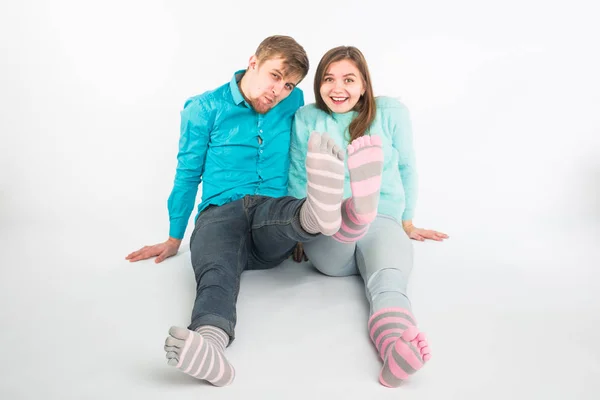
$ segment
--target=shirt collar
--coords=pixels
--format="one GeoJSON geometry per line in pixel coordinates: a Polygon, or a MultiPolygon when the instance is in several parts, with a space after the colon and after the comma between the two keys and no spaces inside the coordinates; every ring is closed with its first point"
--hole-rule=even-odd
{"type": "Polygon", "coordinates": [[[246,70],[237,70],[234,74],[230,82],[230,89],[232,94],[233,100],[236,105],[240,105],[241,103],[245,103],[249,107],[244,98],[239,88],[238,83],[242,78],[246,70]]]}

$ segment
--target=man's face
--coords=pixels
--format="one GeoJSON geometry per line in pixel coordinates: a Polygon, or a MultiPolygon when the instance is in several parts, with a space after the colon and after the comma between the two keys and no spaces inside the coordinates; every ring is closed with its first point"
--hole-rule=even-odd
{"type": "Polygon", "coordinates": [[[250,58],[249,67],[244,77],[246,80],[244,87],[244,94],[255,111],[262,114],[266,113],[289,95],[302,78],[299,76],[288,76],[284,75],[283,60],[280,58],[264,60],[259,64],[255,55],[250,58]]]}

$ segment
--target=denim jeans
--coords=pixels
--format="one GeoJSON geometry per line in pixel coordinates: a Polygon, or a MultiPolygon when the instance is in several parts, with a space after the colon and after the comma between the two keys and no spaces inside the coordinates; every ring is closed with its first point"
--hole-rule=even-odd
{"type": "Polygon", "coordinates": [[[189,329],[194,330],[201,325],[211,325],[223,329],[230,337],[230,343],[234,340],[236,320],[236,306],[239,289],[241,273],[245,270],[252,270],[273,268],[288,258],[297,242],[309,242],[319,236],[305,232],[300,224],[299,212],[304,201],[291,197],[274,198],[248,195],[241,199],[221,206],[210,206],[198,216],[190,241],[191,257],[196,280],[196,296],[189,329]]]}

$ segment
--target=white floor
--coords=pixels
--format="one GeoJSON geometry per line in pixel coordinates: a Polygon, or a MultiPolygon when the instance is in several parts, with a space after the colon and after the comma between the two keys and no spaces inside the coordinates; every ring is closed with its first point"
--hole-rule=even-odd
{"type": "Polygon", "coordinates": [[[122,260],[126,253],[144,243],[126,232],[99,224],[86,229],[41,221],[36,224],[3,223],[0,232],[3,267],[0,271],[0,341],[4,348],[0,371],[0,399],[216,399],[249,398],[268,399],[327,399],[336,396],[355,399],[600,399],[600,260],[597,242],[598,232],[591,229],[518,235],[457,232],[445,244],[415,243],[417,267],[411,282],[412,301],[422,329],[428,333],[433,353],[432,361],[405,387],[391,390],[381,387],[377,381],[379,362],[366,335],[367,308],[359,278],[327,278],[316,273],[309,264],[299,265],[289,262],[274,270],[244,273],[239,301],[237,339],[226,353],[237,369],[237,379],[230,387],[218,388],[192,380],[166,364],[162,347],[168,329],[172,324],[187,325],[194,295],[194,280],[187,249],[159,266],[151,262],[130,264],[122,260]]]}

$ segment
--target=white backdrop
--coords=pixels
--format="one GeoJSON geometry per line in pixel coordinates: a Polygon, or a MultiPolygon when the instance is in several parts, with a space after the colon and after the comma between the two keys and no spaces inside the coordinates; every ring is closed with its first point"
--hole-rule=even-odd
{"type": "MultiPolygon", "coordinates": [[[[411,110],[420,177],[420,192],[415,224],[451,234],[443,257],[453,257],[451,262],[498,273],[498,263],[506,262],[527,276],[552,267],[556,284],[537,288],[551,294],[558,290],[572,290],[559,302],[572,302],[597,311],[597,245],[600,221],[600,94],[597,7],[592,0],[552,1],[531,0],[483,1],[405,1],[285,2],[113,0],[97,1],[27,0],[1,3],[0,10],[0,223],[3,254],[0,288],[13,308],[1,309],[9,334],[14,321],[25,321],[37,289],[61,278],[54,271],[60,266],[73,277],[123,268],[123,256],[140,246],[165,240],[169,229],[166,203],[173,181],[179,132],[179,113],[186,98],[227,83],[236,69],[242,69],[260,41],[271,34],[289,34],[307,49],[312,66],[309,75],[301,84],[307,103],[313,101],[312,84],[314,70],[324,52],[337,45],[355,45],[366,54],[377,95],[399,96],[411,110]],[[24,271],[19,279],[10,276],[16,270],[24,271]],[[32,291],[24,301],[20,289],[32,291]],[[567,278],[578,269],[579,279],[567,278]]],[[[73,291],[75,298],[84,288],[73,291]]]]}
{"type": "Polygon", "coordinates": [[[357,45],[365,54],[371,67],[376,93],[402,97],[412,112],[421,183],[418,219],[442,228],[459,218],[463,226],[477,223],[477,230],[503,221],[511,224],[546,223],[548,219],[598,221],[600,216],[598,201],[600,165],[599,104],[600,80],[595,72],[600,66],[592,1],[556,2],[528,1],[489,2],[463,1],[385,2],[326,2],[294,8],[265,2],[221,2],[176,1],[169,4],[157,1],[25,1],[3,5],[2,20],[2,143],[2,219],[64,220],[67,215],[113,222],[132,228],[143,222],[156,231],[146,239],[162,239],[167,232],[166,199],[172,183],[177,147],[179,112],[186,98],[226,83],[235,69],[243,68],[259,42],[272,33],[293,35],[308,51],[313,69],[300,86],[305,91],[307,103],[313,100],[312,83],[314,69],[326,49],[342,44],[357,45]]]}

